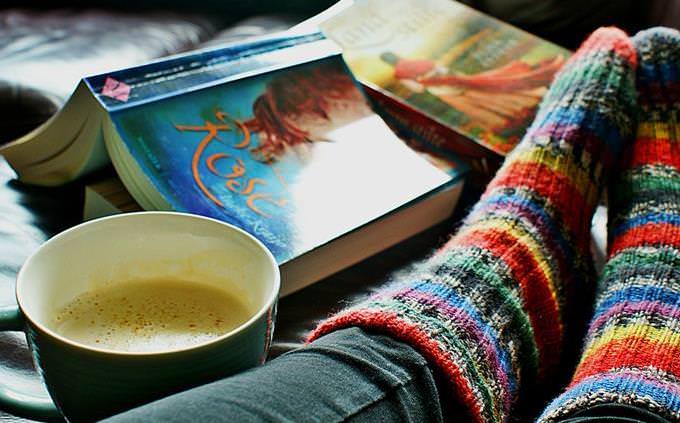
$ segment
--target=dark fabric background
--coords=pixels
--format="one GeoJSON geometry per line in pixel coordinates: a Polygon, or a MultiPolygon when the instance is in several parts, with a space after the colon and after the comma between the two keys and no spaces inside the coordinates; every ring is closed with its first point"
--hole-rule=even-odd
{"type": "MultiPolygon", "coordinates": [[[[603,25],[616,25],[633,32],[649,24],[650,19],[657,18],[652,15],[653,6],[674,0],[646,0],[641,2],[632,0],[460,0],[468,5],[570,48],[575,48],[586,34],[603,25]]],[[[231,23],[249,16],[264,14],[286,14],[304,17],[310,16],[323,10],[336,2],[332,0],[202,0],[198,1],[178,0],[120,0],[113,2],[102,0],[63,0],[59,1],[39,0],[9,0],[5,5],[17,7],[52,8],[58,7],[81,8],[100,8],[138,11],[143,10],[154,10],[184,12],[209,15],[223,25],[231,23]]]]}

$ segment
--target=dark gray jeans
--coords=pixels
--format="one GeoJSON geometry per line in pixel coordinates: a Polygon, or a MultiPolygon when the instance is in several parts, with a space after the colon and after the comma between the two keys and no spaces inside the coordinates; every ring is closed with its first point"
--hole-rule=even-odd
{"type": "MultiPolygon", "coordinates": [[[[382,335],[369,334],[358,328],[349,328],[332,333],[319,339],[307,347],[285,354],[261,367],[206,385],[177,394],[108,419],[108,423],[139,422],[227,422],[231,423],[264,422],[367,422],[440,422],[444,421],[465,422],[464,417],[458,416],[455,407],[447,404],[449,411],[442,407],[436,381],[424,358],[410,346],[382,335]]],[[[571,417],[562,423],[670,423],[641,409],[617,405],[601,405],[571,417]]]]}
{"type": "Polygon", "coordinates": [[[290,352],[258,368],[163,399],[112,418],[110,422],[146,422],[155,421],[167,423],[192,421],[209,422],[385,422],[389,421],[416,422],[443,422],[436,384],[425,359],[409,346],[385,336],[367,334],[357,327],[339,331],[321,338],[308,347],[290,352]]]}

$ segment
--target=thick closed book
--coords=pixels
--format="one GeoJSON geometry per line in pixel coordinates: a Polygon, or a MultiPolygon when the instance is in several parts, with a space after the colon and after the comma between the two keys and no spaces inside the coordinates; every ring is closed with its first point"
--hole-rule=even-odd
{"type": "Polygon", "coordinates": [[[32,134],[0,150],[24,181],[49,185],[62,183],[107,164],[109,159],[126,191],[141,209],[182,211],[213,217],[245,229],[263,242],[281,264],[284,295],[331,274],[445,219],[452,212],[461,188],[460,171],[442,171],[405,145],[370,108],[345,66],[336,45],[319,34],[278,36],[196,53],[84,79],[59,115],[32,134]]]}

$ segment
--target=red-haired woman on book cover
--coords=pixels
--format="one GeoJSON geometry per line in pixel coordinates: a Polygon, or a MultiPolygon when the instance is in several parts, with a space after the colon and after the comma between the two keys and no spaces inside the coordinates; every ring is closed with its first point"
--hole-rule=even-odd
{"type": "Polygon", "coordinates": [[[368,116],[371,112],[361,93],[347,74],[334,63],[300,69],[295,72],[286,73],[273,79],[268,83],[264,93],[257,98],[253,105],[253,117],[244,123],[250,131],[259,134],[259,144],[252,151],[257,158],[266,162],[275,161],[277,157],[296,146],[299,152],[300,146],[317,141],[324,141],[326,132],[363,116],[368,116]]]}

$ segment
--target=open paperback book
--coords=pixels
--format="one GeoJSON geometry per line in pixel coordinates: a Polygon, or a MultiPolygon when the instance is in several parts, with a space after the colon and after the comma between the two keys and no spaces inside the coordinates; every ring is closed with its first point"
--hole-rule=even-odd
{"type": "Polygon", "coordinates": [[[369,107],[344,64],[337,46],[316,32],[272,36],[220,48],[194,52],[141,66],[83,79],[61,112],[41,127],[0,150],[23,182],[46,185],[59,185],[111,163],[126,191],[143,210],[177,210],[213,217],[245,229],[266,244],[281,265],[283,296],[382,250],[449,217],[460,193],[462,168],[450,167],[444,172],[405,145],[369,107]]]}

